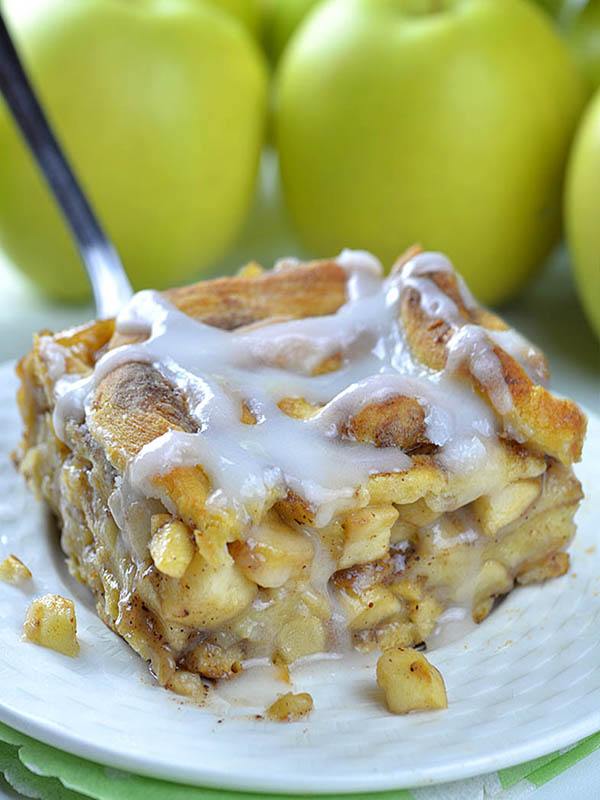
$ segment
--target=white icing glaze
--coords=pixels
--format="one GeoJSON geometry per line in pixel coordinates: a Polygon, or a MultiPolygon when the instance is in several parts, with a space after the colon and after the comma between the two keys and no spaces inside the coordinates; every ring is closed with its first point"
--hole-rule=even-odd
{"type": "Polygon", "coordinates": [[[463,639],[477,627],[476,623],[473,621],[471,612],[469,608],[462,606],[450,606],[438,617],[434,631],[427,639],[427,650],[430,651],[445,647],[458,640],[463,639]]]}
{"type": "Polygon", "coordinates": [[[512,398],[506,384],[501,375],[499,361],[491,346],[490,338],[486,329],[474,324],[467,324],[457,329],[447,344],[447,370],[456,371],[465,362],[471,373],[486,390],[497,411],[501,414],[506,414],[510,412],[512,407],[512,398]]]}
{"type": "Polygon", "coordinates": [[[501,331],[488,331],[488,337],[496,344],[521,364],[531,379],[535,382],[546,385],[548,377],[546,362],[542,353],[514,328],[501,331]]]}
{"type": "MultiPolygon", "coordinates": [[[[117,330],[123,334],[144,334],[146,341],[113,349],[99,360],[92,375],[79,381],[66,374],[56,385],[55,428],[60,439],[67,440],[67,421],[84,421],[98,383],[113,370],[131,361],[151,364],[184,395],[199,432],[170,431],[147,445],[128,466],[121,491],[158,498],[152,478],[177,466],[201,465],[211,481],[212,491],[208,503],[216,511],[230,507],[244,519],[260,514],[265,506],[291,489],[315,508],[317,527],[326,524],[336,513],[356,502],[357,488],[365,485],[370,474],[407,470],[412,459],[398,448],[380,448],[339,438],[339,427],[367,404],[401,394],[413,397],[424,407],[427,439],[440,447],[437,457],[447,469],[475,470],[490,453],[499,427],[498,416],[456,371],[464,364],[487,389],[499,415],[509,412],[512,402],[492,346],[502,342],[523,362],[532,361],[532,348],[512,334],[492,334],[477,325],[464,325],[450,338],[448,363],[444,371],[431,371],[411,356],[398,315],[401,293],[410,286],[418,291],[425,312],[456,326],[462,322],[457,306],[429,277],[432,272],[453,272],[450,262],[438,253],[419,254],[384,280],[380,262],[368,253],[345,251],[336,260],[348,273],[347,302],[333,315],[278,322],[227,331],[211,327],[186,316],[155,291],[144,291],[135,295],[117,318],[117,330]],[[311,419],[299,420],[286,416],[276,405],[284,397],[301,397],[323,407],[311,419]],[[342,363],[337,371],[315,376],[311,373],[326,359],[341,353],[342,363]],[[257,425],[244,425],[239,418],[244,401],[257,418],[257,425]]],[[[466,306],[475,303],[460,281],[461,297],[466,306]]],[[[294,269],[295,262],[287,258],[278,269],[294,269]]]]}
{"type": "Polygon", "coordinates": [[[47,339],[42,341],[41,346],[48,374],[52,381],[58,381],[64,374],[66,370],[66,361],[64,348],[51,340],[47,339]]]}

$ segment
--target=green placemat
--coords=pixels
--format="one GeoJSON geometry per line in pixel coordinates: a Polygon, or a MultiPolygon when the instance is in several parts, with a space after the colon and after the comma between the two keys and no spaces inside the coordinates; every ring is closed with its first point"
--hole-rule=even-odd
{"type": "MultiPolygon", "coordinates": [[[[255,800],[259,795],[192,787],[144,777],[100,765],[77,757],[43,744],[0,723],[0,772],[11,786],[24,796],[41,800],[82,800],[87,797],[99,800],[255,800]]],[[[529,794],[534,787],[539,787],[600,747],[600,732],[585,739],[573,747],[488,776],[430,789],[401,790],[389,792],[353,795],[354,800],[422,800],[458,797],[464,800],[485,797],[501,798],[509,795],[514,800],[529,794]]],[[[284,795],[269,795],[270,800],[284,800],[284,795]]]]}

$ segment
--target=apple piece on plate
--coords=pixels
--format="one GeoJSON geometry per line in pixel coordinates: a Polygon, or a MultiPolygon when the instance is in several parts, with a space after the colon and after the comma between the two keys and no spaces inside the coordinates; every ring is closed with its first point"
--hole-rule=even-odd
{"type": "Polygon", "coordinates": [[[439,671],[427,660],[423,654],[410,648],[397,647],[386,651],[379,657],[376,670],[378,686],[384,691],[386,704],[391,712],[398,714],[405,714],[412,711],[444,709],[448,706],[445,684],[439,671]]]}
{"type": "MultiPolygon", "coordinates": [[[[35,86],[99,216],[118,249],[135,287],[165,288],[201,272],[221,257],[239,231],[251,199],[262,142],[266,104],[267,68],[262,52],[244,29],[208,3],[192,0],[121,2],[66,0],[6,0],[2,8],[35,86]]],[[[88,295],[88,283],[64,222],[6,108],[0,108],[0,242],[10,260],[55,298],[75,299],[88,295]]]]}
{"type": "Polygon", "coordinates": [[[74,602],[69,599],[57,594],[48,594],[40,598],[33,600],[27,611],[23,629],[23,636],[24,640],[56,651],[71,657],[77,656],[80,648],[77,638],[77,627],[74,602]]]}
{"type": "Polygon", "coordinates": [[[290,43],[278,70],[274,123],[285,197],[294,223],[305,244],[315,252],[335,253],[343,246],[373,250],[386,264],[415,240],[428,249],[443,250],[457,263],[475,295],[485,303],[499,303],[513,295],[542,262],[560,235],[562,177],[571,139],[584,99],[583,83],[565,45],[544,13],[525,0],[446,0],[423,2],[408,0],[331,0],[316,8],[290,43]]]}

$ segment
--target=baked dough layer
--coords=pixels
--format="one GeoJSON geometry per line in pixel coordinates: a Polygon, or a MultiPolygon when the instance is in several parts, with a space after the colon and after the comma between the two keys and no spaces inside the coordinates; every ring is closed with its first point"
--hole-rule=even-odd
{"type": "MultiPolygon", "coordinates": [[[[189,409],[189,399],[152,364],[129,361],[102,378],[82,419],[67,422],[68,444],[57,437],[53,421],[59,377],[89,375],[105,352],[141,338],[116,332],[114,321],[98,321],[66,332],[38,334],[31,352],[19,362],[19,402],[25,429],[15,461],[35,492],[48,503],[58,521],[70,571],[95,593],[99,616],[149,662],[159,683],[180,693],[201,698],[204,678],[220,679],[241,670],[244,660],[263,656],[283,665],[317,652],[355,647],[368,649],[425,644],[449,609],[460,608],[480,623],[516,584],[544,581],[568,571],[567,548],[575,532],[573,517],[582,495],[571,465],[580,457],[586,418],[573,402],[553,396],[515,357],[496,343],[492,348],[512,403],[499,415],[488,386],[462,365],[457,377],[490,407],[500,423],[489,469],[452,472],[439,463],[436,445],[428,439],[424,408],[413,396],[399,395],[368,404],[343,423],[340,436],[380,448],[398,448],[411,456],[410,469],[371,476],[346,507],[321,526],[306,499],[291,491],[245,521],[228,514],[216,514],[207,502],[212,483],[201,465],[169,468],[154,478],[161,498],[135,499],[124,525],[113,498],[130,463],[145,447],[168,431],[198,432],[198,423],[189,409]]],[[[346,301],[348,273],[334,258],[266,272],[253,263],[238,275],[165,292],[165,298],[190,317],[229,332],[250,325],[335,314],[346,301]]],[[[434,374],[446,367],[450,337],[466,325],[500,333],[509,329],[497,315],[466,302],[457,276],[444,270],[429,277],[459,313],[451,322],[427,309],[414,286],[403,289],[399,320],[413,358],[434,374]]],[[[288,417],[304,421],[318,412],[320,407],[299,396],[283,397],[278,406],[288,417]]],[[[314,374],[325,374],[341,367],[336,355],[320,364],[314,374]]],[[[240,403],[240,420],[249,426],[257,423],[251,406],[240,403]]],[[[411,254],[400,259],[395,269],[402,272],[411,254]]],[[[538,374],[546,369],[539,357],[538,374]]]]}

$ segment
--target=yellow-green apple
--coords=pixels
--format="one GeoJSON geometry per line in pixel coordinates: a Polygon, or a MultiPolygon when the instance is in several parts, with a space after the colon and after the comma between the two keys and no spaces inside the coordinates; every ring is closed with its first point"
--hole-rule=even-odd
{"type": "MultiPolygon", "coordinates": [[[[60,138],[108,232],[116,244],[135,286],[163,286],[192,277],[221,257],[238,232],[251,199],[262,140],[266,102],[267,69],[257,45],[237,22],[199,0],[85,0],[5,0],[3,8],[29,72],[60,138]]],[[[0,105],[0,243],[13,262],[55,298],[79,298],[87,293],[86,279],[62,219],[5,107],[0,105]]]]}
{"type": "Polygon", "coordinates": [[[588,107],[576,137],[568,168],[565,206],[567,234],[577,283],[581,300],[591,323],[600,338],[600,88],[588,107]]]}
{"type": "Polygon", "coordinates": [[[258,36],[261,29],[261,22],[262,12],[259,0],[198,0],[203,2],[207,2],[233,16],[254,36],[258,36]]]}
{"type": "Polygon", "coordinates": [[[569,0],[534,0],[538,5],[551,15],[558,18],[569,0]]]}
{"type": "Polygon", "coordinates": [[[414,242],[449,253],[482,302],[499,303],[512,296],[542,262],[560,234],[562,177],[569,146],[583,101],[582,81],[566,47],[543,12],[524,0],[329,0],[317,8],[291,42],[280,64],[276,89],[275,130],[285,197],[293,222],[310,250],[330,254],[345,246],[371,249],[389,264],[401,250],[414,242]]]}
{"type": "Polygon", "coordinates": [[[565,33],[567,41],[584,76],[587,81],[590,93],[600,86],[600,0],[589,0],[578,13],[572,15],[570,21],[567,25],[565,33]]]}
{"type": "Polygon", "coordinates": [[[306,17],[322,0],[264,0],[263,25],[263,34],[265,49],[274,64],[278,61],[292,36],[306,17]]]}

